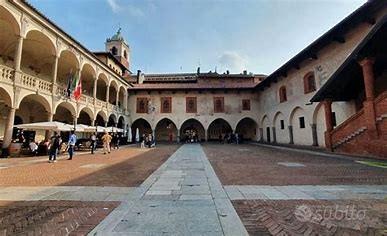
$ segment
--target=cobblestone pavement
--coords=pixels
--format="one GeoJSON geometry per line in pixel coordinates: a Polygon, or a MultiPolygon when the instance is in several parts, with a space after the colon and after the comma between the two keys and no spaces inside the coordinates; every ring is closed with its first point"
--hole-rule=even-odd
{"type": "Polygon", "coordinates": [[[385,199],[387,196],[387,185],[305,185],[273,186],[258,186],[240,185],[224,186],[226,192],[231,200],[254,200],[258,199],[279,200],[290,200],[294,199],[301,200],[314,200],[316,199],[321,200],[350,199],[385,199]]]}
{"type": "Polygon", "coordinates": [[[346,235],[351,236],[374,235],[386,235],[387,223],[387,202],[380,200],[333,200],[335,201],[320,200],[247,200],[232,201],[234,206],[242,220],[249,234],[258,236],[265,235],[346,235]]]}
{"type": "Polygon", "coordinates": [[[89,235],[158,235],[162,234],[173,235],[247,235],[246,231],[206,157],[200,145],[194,144],[190,145],[184,145],[179,149],[137,189],[137,199],[125,202],[111,214],[92,231],[89,235]]]}
{"type": "Polygon", "coordinates": [[[287,185],[354,185],[352,184],[364,185],[387,184],[387,172],[385,169],[363,165],[347,158],[339,158],[335,156],[321,155],[313,154],[309,152],[298,152],[267,147],[251,145],[234,145],[206,144],[202,146],[216,173],[223,185],[272,185],[276,186],[287,185]]]}
{"type": "Polygon", "coordinates": [[[138,186],[162,164],[178,147],[178,145],[158,145],[157,149],[124,148],[117,150],[113,150],[110,155],[96,154],[76,155],[73,160],[69,161],[66,157],[62,157],[55,163],[48,163],[47,158],[39,157],[0,159],[0,164],[3,168],[0,171],[0,186],[104,186],[127,187],[133,187],[138,186]]]}
{"type": "Polygon", "coordinates": [[[119,202],[87,202],[63,201],[15,202],[5,202],[0,201],[0,235],[85,235],[92,229],[116,207],[119,205],[119,202]]]}

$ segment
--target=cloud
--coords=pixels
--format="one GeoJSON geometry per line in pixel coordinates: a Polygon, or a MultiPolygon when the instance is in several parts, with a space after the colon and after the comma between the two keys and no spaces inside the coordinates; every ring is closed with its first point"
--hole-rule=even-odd
{"type": "Polygon", "coordinates": [[[112,11],[117,14],[126,14],[130,16],[137,17],[144,17],[146,14],[146,12],[154,12],[156,9],[156,5],[151,1],[147,1],[141,6],[143,7],[136,6],[127,2],[123,2],[119,0],[106,0],[112,11]]]}
{"type": "Polygon", "coordinates": [[[224,70],[228,70],[231,71],[235,73],[239,73],[246,69],[247,65],[248,62],[246,58],[243,57],[236,52],[232,52],[228,51],[226,52],[225,52],[218,58],[218,62],[221,66],[222,68],[220,69],[224,70]]]}
{"type": "Polygon", "coordinates": [[[107,2],[111,8],[114,13],[118,13],[120,11],[120,7],[116,0],[107,0],[107,2]]]}

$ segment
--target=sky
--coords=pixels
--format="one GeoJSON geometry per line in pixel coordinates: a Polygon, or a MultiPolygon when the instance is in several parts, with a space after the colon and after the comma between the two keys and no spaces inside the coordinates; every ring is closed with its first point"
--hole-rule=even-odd
{"type": "Polygon", "coordinates": [[[105,48],[104,44],[107,38],[115,34],[118,28],[122,27],[122,33],[130,47],[131,66],[130,70],[134,73],[138,70],[148,73],[170,73],[193,72],[200,66],[202,72],[215,71],[222,73],[228,70],[232,73],[240,73],[244,70],[258,74],[270,74],[287,61],[352,12],[363,4],[366,0],[65,0],[27,0],[34,6],[74,38],[92,51],[101,51],[105,48]]]}

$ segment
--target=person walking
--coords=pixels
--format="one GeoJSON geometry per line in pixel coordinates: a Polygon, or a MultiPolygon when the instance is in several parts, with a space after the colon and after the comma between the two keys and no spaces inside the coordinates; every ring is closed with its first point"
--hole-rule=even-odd
{"type": "Polygon", "coordinates": [[[106,154],[106,150],[109,154],[111,150],[110,149],[110,143],[112,139],[112,136],[108,134],[110,133],[106,132],[105,133],[102,137],[104,152],[104,154],[106,154]]]}
{"type": "Polygon", "coordinates": [[[94,152],[96,148],[96,139],[97,141],[96,135],[94,132],[91,137],[91,146],[90,144],[91,150],[91,154],[94,154],[94,152]]]}
{"type": "Polygon", "coordinates": [[[55,133],[54,131],[54,135],[51,137],[48,150],[49,154],[49,163],[57,162],[56,161],[56,159],[59,147],[60,147],[60,138],[56,131],[55,133]]]}
{"type": "Polygon", "coordinates": [[[74,153],[75,145],[77,140],[77,136],[76,136],[74,131],[71,131],[71,134],[69,138],[68,145],[68,150],[69,156],[68,160],[72,160],[74,153]]]}

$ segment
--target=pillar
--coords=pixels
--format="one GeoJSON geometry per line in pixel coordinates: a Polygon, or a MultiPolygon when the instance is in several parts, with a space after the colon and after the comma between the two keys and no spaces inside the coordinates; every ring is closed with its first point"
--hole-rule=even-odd
{"type": "Polygon", "coordinates": [[[208,131],[209,130],[205,129],[205,140],[207,143],[208,139],[208,131]]]}
{"type": "Polygon", "coordinates": [[[123,108],[125,112],[128,111],[128,107],[127,109],[128,103],[128,93],[126,92],[125,94],[123,108]]]}
{"type": "Polygon", "coordinates": [[[317,128],[316,124],[311,124],[312,136],[313,145],[312,143],[313,146],[318,146],[317,130],[317,128]]]}
{"type": "Polygon", "coordinates": [[[327,149],[331,151],[333,151],[332,146],[331,132],[333,129],[332,115],[332,111],[331,107],[332,101],[330,100],[324,100],[323,102],[325,114],[326,129],[325,134],[325,144],[327,149]]]}
{"type": "Polygon", "coordinates": [[[264,141],[263,136],[263,128],[259,128],[260,136],[260,137],[259,141],[262,142],[264,141]]]}
{"type": "Polygon", "coordinates": [[[77,117],[75,116],[73,116],[74,132],[76,130],[77,122],[77,117]]]}
{"type": "Polygon", "coordinates": [[[154,140],[156,141],[156,138],[155,129],[152,129],[152,135],[154,140]]]}
{"type": "Polygon", "coordinates": [[[5,129],[3,142],[2,147],[2,157],[4,158],[9,156],[9,149],[8,149],[11,143],[12,139],[13,127],[16,109],[15,108],[11,108],[9,112],[8,117],[6,123],[5,129]]]}
{"type": "Polygon", "coordinates": [[[367,133],[368,133],[371,139],[377,138],[378,134],[377,130],[376,119],[374,99],[375,99],[374,88],[374,74],[373,70],[374,60],[370,58],[365,58],[360,62],[361,68],[362,66],[363,77],[365,89],[366,99],[363,103],[364,107],[364,112],[367,129],[367,133]]]}
{"type": "Polygon", "coordinates": [[[97,78],[94,78],[94,81],[93,94],[94,101],[96,101],[96,100],[97,96],[96,98],[97,90],[97,80],[98,82],[97,78]]]}
{"type": "Polygon", "coordinates": [[[23,43],[24,39],[23,37],[19,35],[18,37],[17,48],[16,47],[14,66],[16,71],[20,71],[21,62],[22,54],[23,43]]]}
{"type": "Polygon", "coordinates": [[[55,57],[54,63],[52,69],[52,81],[53,85],[55,85],[57,80],[57,75],[58,65],[59,57],[57,54],[55,57]]]}
{"type": "Polygon", "coordinates": [[[116,100],[115,105],[118,106],[119,100],[119,90],[117,90],[116,96],[116,100]]]}
{"type": "Polygon", "coordinates": [[[275,127],[272,127],[273,139],[273,143],[276,143],[277,142],[276,137],[276,131],[275,127]]]}
{"type": "MultiPolygon", "coordinates": [[[[45,139],[49,139],[52,135],[52,132],[50,130],[46,130],[45,133],[45,139]]],[[[53,115],[55,114],[51,113],[48,113],[48,120],[49,122],[53,121],[53,115]]]]}
{"type": "Polygon", "coordinates": [[[290,125],[288,126],[289,134],[289,144],[294,144],[293,134],[293,130],[292,125],[290,125]]]}
{"type": "Polygon", "coordinates": [[[180,129],[177,129],[176,133],[177,131],[176,138],[177,143],[180,143],[180,129]]]}
{"type": "Polygon", "coordinates": [[[107,127],[108,123],[108,121],[105,121],[105,129],[107,127]]]}
{"type": "Polygon", "coordinates": [[[110,91],[109,93],[110,88],[109,90],[110,86],[107,86],[106,95],[106,102],[109,103],[109,96],[110,94],[109,95],[110,91]]]}
{"type": "Polygon", "coordinates": [[[92,120],[91,121],[91,126],[96,126],[95,123],[96,120],[94,119],[92,120]]]}

